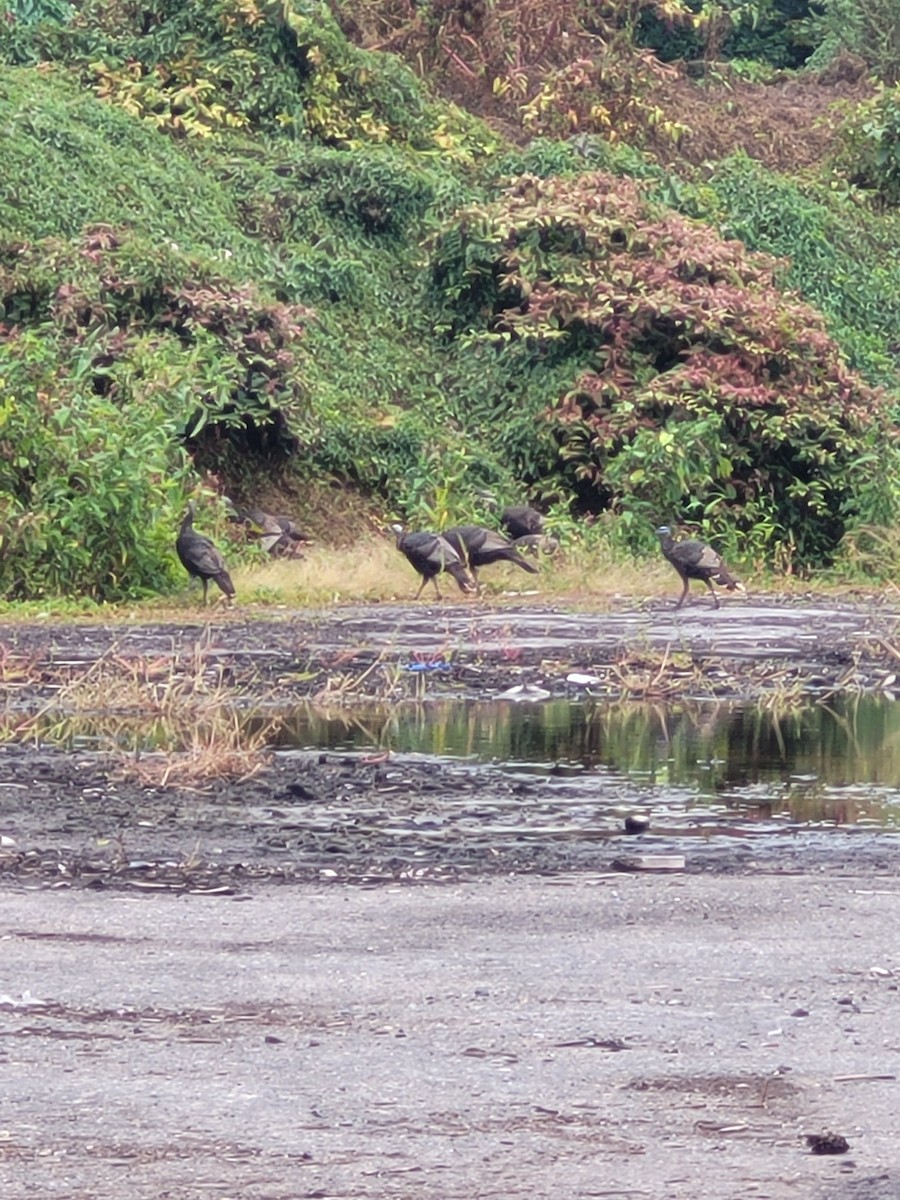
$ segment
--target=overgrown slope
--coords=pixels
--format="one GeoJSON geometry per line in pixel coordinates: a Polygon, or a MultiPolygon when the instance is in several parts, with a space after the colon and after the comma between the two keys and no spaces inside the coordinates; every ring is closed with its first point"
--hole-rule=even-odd
{"type": "Polygon", "coordinates": [[[679,131],[659,127],[652,83],[673,87],[671,75],[642,58],[627,124],[643,151],[625,145],[607,120],[620,78],[579,69],[608,107],[565,109],[575,77],[565,56],[564,5],[552,30],[558,39],[519,100],[476,116],[434,96],[398,58],[352,45],[324,5],[225,0],[210,5],[159,0],[140,9],[91,2],[51,23],[7,22],[0,35],[0,102],[7,168],[0,194],[0,376],[5,381],[0,422],[0,592],[11,597],[77,590],[107,600],[168,587],[179,577],[166,550],[182,499],[203,474],[209,498],[226,491],[240,502],[275,484],[301,506],[305,482],[335,480],[378,498],[384,510],[427,524],[484,514],[482,491],[509,498],[525,491],[578,512],[610,512],[612,538],[640,549],[657,519],[686,519],[765,558],[802,566],[830,561],[848,530],[896,520],[896,455],[889,390],[896,387],[900,265],[889,254],[897,219],[821,178],[789,179],[737,155],[701,171],[671,166],[679,131]],[[721,236],[792,260],[754,260],[721,236]],[[819,307],[826,319],[799,305],[791,288],[819,307]],[[549,135],[524,142],[530,126],[549,135]]]}

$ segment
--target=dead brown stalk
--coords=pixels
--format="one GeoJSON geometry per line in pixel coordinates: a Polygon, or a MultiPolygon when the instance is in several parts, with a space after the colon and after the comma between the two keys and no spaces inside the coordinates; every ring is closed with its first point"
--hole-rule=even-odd
{"type": "Polygon", "coordinates": [[[34,714],[24,714],[11,731],[17,736],[32,735],[54,743],[69,742],[74,731],[87,728],[99,749],[119,760],[122,777],[137,778],[150,787],[192,787],[223,779],[246,780],[263,768],[271,758],[268,752],[277,723],[274,719],[261,722],[238,709],[239,693],[223,681],[219,665],[210,659],[208,648],[200,642],[187,654],[149,658],[123,656],[116,646],[57,688],[54,696],[34,714]]]}

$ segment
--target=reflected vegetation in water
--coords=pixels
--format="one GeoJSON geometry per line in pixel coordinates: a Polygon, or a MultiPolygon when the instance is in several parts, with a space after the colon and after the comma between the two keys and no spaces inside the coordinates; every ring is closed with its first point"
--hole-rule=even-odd
{"type": "Polygon", "coordinates": [[[688,702],[665,705],[626,703],[599,705],[558,700],[537,704],[464,701],[328,712],[300,708],[284,718],[278,741],[280,747],[391,751],[496,763],[509,770],[577,775],[606,769],[655,790],[688,789],[697,799],[757,810],[761,817],[788,811],[795,819],[852,822],[869,818],[879,823],[900,819],[900,704],[880,698],[849,697],[830,704],[808,704],[780,714],[765,707],[733,704],[709,705],[688,702]]]}
{"type": "MultiPolygon", "coordinates": [[[[382,751],[490,763],[502,770],[576,781],[596,789],[595,779],[626,781],[656,807],[726,809],[762,819],[787,814],[798,820],[845,824],[869,820],[879,824],[900,824],[900,704],[881,697],[849,696],[818,704],[798,705],[783,713],[761,706],[691,702],[598,704],[560,699],[536,703],[454,700],[324,710],[310,705],[252,713],[223,708],[210,735],[211,750],[220,743],[223,719],[234,747],[268,744],[280,749],[382,751]]],[[[30,731],[34,740],[88,750],[174,753],[193,746],[204,736],[204,724],[79,714],[48,721],[30,731]]]]}

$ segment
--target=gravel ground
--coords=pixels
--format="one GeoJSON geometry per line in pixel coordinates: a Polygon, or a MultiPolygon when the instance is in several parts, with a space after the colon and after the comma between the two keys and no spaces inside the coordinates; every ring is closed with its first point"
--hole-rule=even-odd
{"type": "Polygon", "coordinates": [[[245,777],[166,787],[124,775],[121,762],[75,747],[34,741],[33,713],[70,718],[74,685],[103,672],[258,701],[323,696],[331,703],[419,694],[487,696],[526,683],[562,696],[571,669],[593,671],[601,696],[698,694],[732,699],[892,690],[899,615],[882,604],[754,601],[721,609],[661,607],[603,613],[376,606],[253,622],[231,615],[188,626],[15,626],[2,631],[1,685],[10,737],[0,750],[0,1060],[6,1085],[0,1109],[0,1195],[11,1200],[376,1198],[615,1197],[811,1200],[898,1200],[900,1169],[894,1136],[900,1039],[897,835],[868,827],[827,830],[723,818],[628,838],[613,810],[645,799],[625,781],[599,776],[603,803],[570,793],[575,784],[408,756],[280,754],[245,777]],[[814,1155],[805,1139],[832,1134],[844,1154],[814,1155]],[[406,667],[439,661],[447,666],[422,680],[406,667]],[[658,874],[630,871],[645,854],[658,874]]]}
{"type": "Polygon", "coordinates": [[[895,1132],[900,1044],[896,926],[900,886],[859,877],[657,877],[584,873],[564,879],[492,878],[454,886],[267,889],[250,897],[144,897],[15,889],[4,893],[0,1057],[6,1082],[0,1144],[0,1192],[5,1198],[289,1198],[652,1197],[885,1200],[900,1194],[895,1132]],[[804,1138],[828,1133],[846,1138],[850,1151],[839,1156],[814,1156],[804,1138]]]}

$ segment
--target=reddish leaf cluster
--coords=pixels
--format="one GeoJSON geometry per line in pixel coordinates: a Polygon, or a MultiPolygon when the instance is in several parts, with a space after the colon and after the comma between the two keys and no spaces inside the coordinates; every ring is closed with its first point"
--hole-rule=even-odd
{"type": "Polygon", "coordinates": [[[7,311],[26,321],[42,318],[74,346],[91,336],[99,345],[95,364],[107,370],[118,360],[127,358],[134,338],[153,331],[175,335],[187,350],[202,329],[221,345],[223,377],[235,377],[235,368],[243,373],[242,394],[234,403],[260,415],[274,405],[288,409],[300,398],[299,349],[310,311],[300,306],[277,303],[263,297],[253,285],[236,283],[174,246],[150,244],[123,231],[104,226],[87,229],[77,245],[53,238],[0,252],[0,294],[7,311]]]}
{"type": "Polygon", "coordinates": [[[471,210],[436,249],[436,274],[464,321],[499,341],[526,340],[538,352],[572,353],[579,363],[592,361],[548,412],[564,457],[577,478],[595,481],[605,501],[622,511],[633,503],[686,510],[698,503],[706,513],[713,495],[749,503],[742,519],[759,521],[763,505],[770,504],[767,520],[784,530],[800,487],[810,506],[828,517],[829,532],[815,539],[819,548],[840,538],[855,509],[844,493],[860,483],[855,461],[879,439],[887,446],[894,437],[885,398],[849,369],[818,313],[774,286],[775,261],[748,253],[739,242],[722,240],[709,228],[644,203],[636,184],[592,173],[573,180],[523,178],[491,209],[471,210]],[[648,434],[664,432],[673,483],[660,484],[658,464],[647,470],[648,434]],[[680,425],[702,421],[714,443],[705,462],[680,425]],[[631,470],[614,460],[636,456],[631,470]]]}

